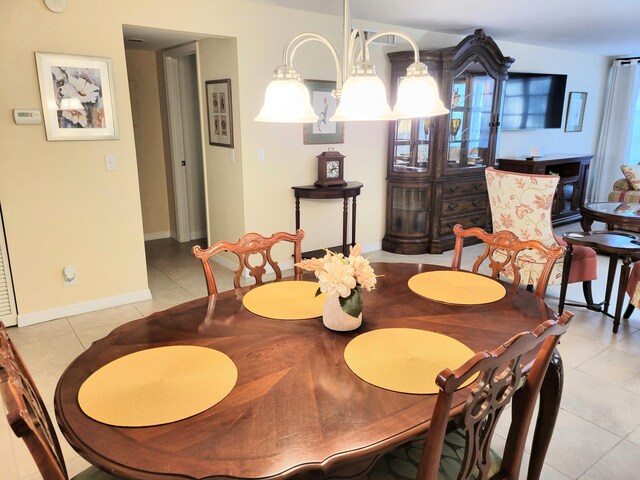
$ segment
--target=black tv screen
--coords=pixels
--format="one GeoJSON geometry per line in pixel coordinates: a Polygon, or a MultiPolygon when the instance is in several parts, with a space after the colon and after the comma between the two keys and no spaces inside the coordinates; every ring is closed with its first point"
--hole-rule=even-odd
{"type": "Polygon", "coordinates": [[[561,128],[567,75],[557,74],[523,73],[514,72],[509,74],[505,87],[502,112],[501,129],[508,130],[553,128],[561,128]]]}

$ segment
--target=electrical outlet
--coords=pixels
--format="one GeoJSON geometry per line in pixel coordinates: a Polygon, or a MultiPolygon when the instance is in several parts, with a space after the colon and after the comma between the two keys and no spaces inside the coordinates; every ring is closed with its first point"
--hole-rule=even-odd
{"type": "Polygon", "coordinates": [[[265,150],[264,148],[260,148],[257,150],[258,160],[259,161],[265,161],[265,150]]]}
{"type": "Polygon", "coordinates": [[[107,154],[105,154],[104,159],[105,165],[105,169],[108,171],[112,171],[116,170],[116,164],[117,164],[115,155],[107,154]]]}

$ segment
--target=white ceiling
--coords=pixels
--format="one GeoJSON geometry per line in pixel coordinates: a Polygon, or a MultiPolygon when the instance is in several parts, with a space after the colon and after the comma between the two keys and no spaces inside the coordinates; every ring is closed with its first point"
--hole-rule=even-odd
{"type": "MultiPolygon", "coordinates": [[[[459,0],[455,1],[429,0],[351,0],[352,18],[403,26],[429,31],[463,35],[471,34],[477,28],[481,28],[494,39],[616,57],[640,56],[640,0],[459,0]]],[[[342,16],[342,0],[253,0],[253,1],[304,10],[342,16]]]]}

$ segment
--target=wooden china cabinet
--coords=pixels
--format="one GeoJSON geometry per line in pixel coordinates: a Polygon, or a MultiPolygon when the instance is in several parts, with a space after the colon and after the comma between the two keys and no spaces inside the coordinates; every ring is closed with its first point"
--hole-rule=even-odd
{"type": "MultiPolygon", "coordinates": [[[[494,41],[479,29],[454,47],[420,52],[421,61],[425,63],[438,84],[441,97],[451,113],[430,118],[406,119],[390,122],[387,179],[386,231],[382,244],[383,250],[404,254],[439,253],[453,248],[455,241],[452,228],[457,222],[466,228],[474,226],[485,228],[490,227],[490,215],[484,173],[485,167],[494,165],[503,84],[508,70],[514,59],[504,56],[494,41]]],[[[392,65],[391,99],[394,103],[398,83],[414,59],[413,52],[395,52],[388,54],[392,65]]]]}

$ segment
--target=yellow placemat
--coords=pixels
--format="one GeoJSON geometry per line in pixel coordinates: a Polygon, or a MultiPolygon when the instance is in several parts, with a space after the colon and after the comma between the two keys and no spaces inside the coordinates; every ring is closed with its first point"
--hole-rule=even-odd
{"type": "Polygon", "coordinates": [[[408,284],[409,288],[419,295],[435,301],[449,304],[472,305],[490,303],[501,299],[507,294],[504,286],[492,278],[468,272],[445,270],[420,273],[409,279],[408,284]]]}
{"type": "Polygon", "coordinates": [[[164,424],[184,419],[200,413],[221,401],[233,388],[237,379],[237,368],[231,359],[223,353],[209,348],[194,346],[167,346],[135,352],[108,363],[88,377],[79,389],[78,402],[85,414],[100,422],[115,426],[136,427],[164,424]]]}
{"type": "MultiPolygon", "coordinates": [[[[457,340],[434,332],[408,328],[388,328],[371,331],[358,336],[350,341],[344,351],[344,358],[350,369],[363,380],[378,387],[404,393],[427,394],[437,393],[439,389],[435,381],[438,374],[446,368],[456,369],[473,356],[475,352],[457,340]]],[[[475,378],[471,378],[464,386],[472,383],[475,378]]]]}
{"type": "Polygon", "coordinates": [[[255,288],[248,292],[243,298],[243,305],[254,314],[273,319],[286,320],[307,319],[321,316],[326,295],[322,294],[315,298],[315,294],[319,286],[317,282],[301,281],[287,281],[266,284],[255,288]]]}

